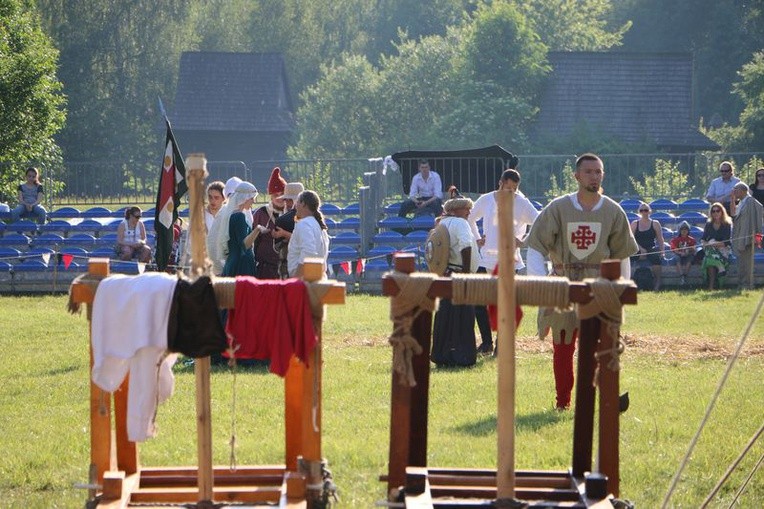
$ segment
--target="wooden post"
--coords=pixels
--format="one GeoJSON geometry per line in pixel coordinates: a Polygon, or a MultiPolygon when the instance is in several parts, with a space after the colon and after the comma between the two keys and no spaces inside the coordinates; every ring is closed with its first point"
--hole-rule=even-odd
{"type": "Polygon", "coordinates": [[[513,217],[513,193],[506,191],[498,191],[495,195],[497,199],[499,224],[499,257],[498,306],[498,335],[497,342],[498,354],[497,445],[497,500],[515,499],[514,443],[515,383],[515,310],[516,306],[514,276],[515,259],[513,217]]]}
{"type": "MultiPolygon", "coordinates": [[[[619,379],[620,373],[606,366],[612,359],[610,353],[619,338],[613,338],[606,323],[600,322],[600,343],[598,351],[601,353],[606,352],[599,359],[599,442],[598,461],[599,471],[608,477],[608,491],[619,498],[619,422],[620,418],[619,397],[619,379]]],[[[610,280],[617,280],[620,276],[620,263],[607,262],[602,265],[602,276],[610,280]]]]}
{"type": "MultiPolygon", "coordinates": [[[[427,448],[428,406],[430,363],[430,348],[432,321],[432,312],[422,311],[412,324],[412,335],[419,343],[423,350],[422,354],[413,356],[412,365],[417,385],[412,388],[399,382],[397,373],[392,372],[390,441],[388,469],[388,497],[394,497],[398,488],[406,484],[406,466],[426,467],[427,463],[427,448]]],[[[408,274],[413,273],[417,267],[414,253],[400,253],[395,256],[395,270],[408,274]]]]}
{"type": "MultiPolygon", "coordinates": [[[[210,357],[196,358],[194,363],[196,394],[198,474],[198,502],[211,502],[213,495],[213,483],[211,412],[210,402],[211,398],[210,379],[210,357]]],[[[204,180],[207,176],[206,159],[203,154],[190,154],[186,160],[186,166],[188,170],[189,197],[192,263],[192,278],[198,277],[204,269],[206,257],[206,247],[204,231],[204,212],[203,208],[204,186],[204,180]]]]}

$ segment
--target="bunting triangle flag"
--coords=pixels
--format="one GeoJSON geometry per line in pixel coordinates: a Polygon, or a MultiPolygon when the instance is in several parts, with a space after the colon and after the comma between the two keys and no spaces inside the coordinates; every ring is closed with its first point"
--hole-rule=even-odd
{"type": "Polygon", "coordinates": [[[45,264],[48,265],[50,261],[50,253],[43,253],[41,256],[42,259],[45,264]]]}
{"type": "Polygon", "coordinates": [[[67,269],[70,267],[71,263],[73,260],[73,255],[71,254],[62,254],[61,259],[62,257],[63,264],[65,269],[67,269]]]}
{"type": "Polygon", "coordinates": [[[178,209],[181,197],[187,192],[186,172],[182,156],[175,140],[169,121],[165,117],[166,125],[166,140],[155,210],[156,252],[155,258],[158,270],[162,271],[166,270],[172,250],[173,234],[173,225],[178,217],[178,209]]]}
{"type": "Polygon", "coordinates": [[[345,273],[346,274],[350,274],[350,262],[348,261],[344,261],[340,263],[340,266],[345,273]]]}
{"type": "Polygon", "coordinates": [[[356,265],[356,274],[360,275],[361,274],[362,274],[365,268],[366,263],[366,259],[362,258],[361,258],[357,260],[356,265]]]}

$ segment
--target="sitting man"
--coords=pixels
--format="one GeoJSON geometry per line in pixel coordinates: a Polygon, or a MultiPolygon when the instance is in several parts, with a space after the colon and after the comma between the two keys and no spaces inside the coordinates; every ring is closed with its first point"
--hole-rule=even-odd
{"type": "Polygon", "coordinates": [[[409,213],[413,211],[415,216],[426,215],[440,216],[442,212],[442,201],[443,195],[441,179],[437,172],[431,171],[429,163],[426,159],[419,159],[418,164],[419,172],[412,179],[410,188],[409,199],[402,203],[399,213],[399,217],[406,217],[409,213]]]}

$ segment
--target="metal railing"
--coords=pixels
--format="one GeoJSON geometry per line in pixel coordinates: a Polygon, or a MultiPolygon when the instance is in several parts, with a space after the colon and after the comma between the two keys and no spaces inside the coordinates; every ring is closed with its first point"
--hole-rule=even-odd
{"type": "MultiPolygon", "coordinates": [[[[96,162],[80,162],[72,161],[59,166],[40,168],[46,195],[46,205],[49,209],[66,205],[116,205],[154,203],[158,183],[159,165],[108,161],[96,162]]],[[[316,190],[324,201],[342,205],[357,202],[365,173],[374,170],[369,159],[324,159],[312,160],[252,161],[208,161],[209,181],[225,180],[235,175],[254,183],[264,196],[272,167],[279,166],[286,181],[301,181],[307,188],[316,190]]],[[[689,197],[702,197],[712,179],[718,177],[718,165],[723,160],[732,160],[736,168],[736,175],[746,182],[752,182],[756,167],[748,163],[755,161],[760,166],[764,153],[716,153],[705,152],[681,154],[602,154],[606,176],[603,184],[606,194],[617,199],[634,196],[635,192],[630,177],[640,181],[645,174],[654,174],[657,160],[672,161],[687,178],[686,188],[663,197],[677,200],[689,197]]],[[[531,198],[545,203],[553,175],[558,183],[564,182],[564,173],[572,169],[576,156],[571,154],[551,155],[521,155],[518,169],[522,175],[522,191],[531,198]]],[[[453,184],[486,192],[497,186],[481,168],[488,166],[487,161],[461,159],[459,168],[452,168],[453,161],[437,161],[432,168],[442,173],[444,187],[453,184]],[[459,183],[449,181],[449,175],[458,175],[459,183]]],[[[390,202],[403,198],[403,184],[400,172],[388,171],[385,175],[386,185],[385,199],[390,202]]],[[[2,171],[18,171],[20,184],[26,164],[6,164],[2,171]]],[[[9,203],[15,203],[15,195],[8,198],[9,203]]]]}

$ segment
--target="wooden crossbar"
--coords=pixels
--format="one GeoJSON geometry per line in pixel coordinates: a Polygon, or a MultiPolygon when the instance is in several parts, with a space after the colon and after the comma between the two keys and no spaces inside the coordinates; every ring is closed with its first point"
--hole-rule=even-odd
{"type": "MultiPolygon", "coordinates": [[[[137,444],[128,440],[126,422],[128,377],[114,394],[115,457],[112,457],[110,395],[90,381],[91,462],[92,483],[103,483],[100,507],[124,507],[129,500],[143,503],[194,502],[207,506],[214,500],[233,502],[266,502],[298,507],[302,505],[299,500],[287,500],[294,494],[305,502],[306,486],[321,485],[320,470],[314,467],[321,462],[321,359],[322,330],[320,322],[316,325],[317,343],[308,366],[292,357],[285,379],[286,466],[278,468],[268,467],[258,475],[250,475],[252,467],[242,467],[238,476],[224,475],[212,465],[210,394],[210,358],[206,357],[195,361],[198,466],[194,467],[140,468],[137,444]],[[298,473],[298,458],[302,459],[306,471],[298,473]],[[260,486],[263,482],[274,485],[270,487],[260,486]]],[[[192,274],[202,274],[206,257],[203,205],[204,180],[207,175],[204,155],[193,154],[187,159],[192,237],[192,274]]],[[[303,278],[307,284],[318,287],[325,293],[320,304],[343,304],[345,300],[345,283],[323,279],[323,260],[306,259],[303,278]]],[[[233,308],[235,278],[214,278],[213,285],[220,308],[233,308]]],[[[96,286],[75,281],[69,289],[74,302],[87,305],[89,321],[91,316],[96,286]]],[[[109,258],[90,258],[88,274],[97,279],[109,276],[109,258]]],[[[92,371],[93,358],[91,341],[90,362],[92,371]]],[[[311,488],[309,492],[316,496],[318,490],[311,488]]]]}

